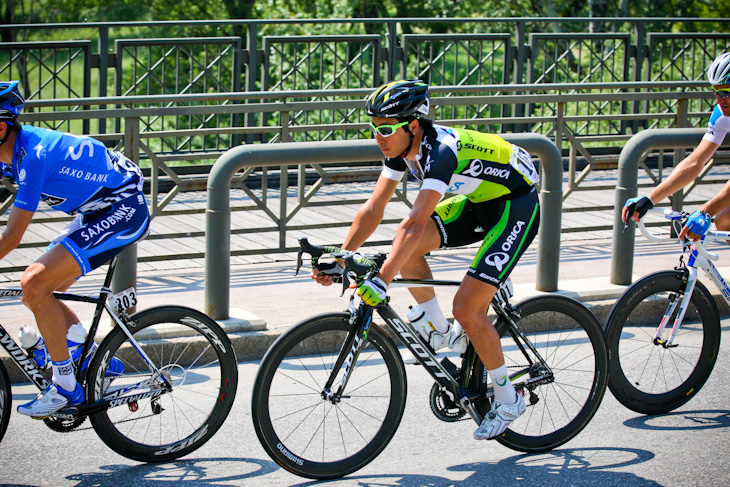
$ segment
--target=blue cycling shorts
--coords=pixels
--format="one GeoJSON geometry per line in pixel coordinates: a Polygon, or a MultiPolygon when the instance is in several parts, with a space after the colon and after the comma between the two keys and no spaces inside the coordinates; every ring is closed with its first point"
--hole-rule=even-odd
{"type": "Polygon", "coordinates": [[[49,249],[60,242],[72,255],[80,266],[83,275],[103,265],[128,246],[142,239],[148,234],[150,221],[149,211],[143,194],[139,192],[92,214],[78,215],[49,245],[49,249]]]}

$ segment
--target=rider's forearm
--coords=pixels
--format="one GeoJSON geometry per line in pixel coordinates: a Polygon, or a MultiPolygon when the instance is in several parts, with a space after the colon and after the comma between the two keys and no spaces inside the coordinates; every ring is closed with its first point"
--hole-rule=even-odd
{"type": "Polygon", "coordinates": [[[650,192],[648,196],[655,204],[680,190],[688,184],[695,180],[701,171],[704,165],[690,155],[681,162],[672,172],[667,179],[650,192]]]}
{"type": "Polygon", "coordinates": [[[12,235],[8,236],[5,235],[5,231],[0,237],[0,259],[4,258],[4,257],[19,245],[21,239],[16,238],[12,235]]]}
{"type": "Polygon", "coordinates": [[[719,146],[719,145],[704,139],[695,150],[686,157],[676,166],[668,177],[652,191],[648,195],[654,204],[675,193],[696,179],[704,166],[711,158],[719,146]]]}
{"type": "Polygon", "coordinates": [[[378,179],[373,193],[370,197],[360,208],[351,226],[342,248],[346,250],[356,250],[363,245],[376,229],[382,220],[384,215],[385,209],[400,181],[391,180],[381,175],[378,179]]]}
{"type": "Polygon", "coordinates": [[[5,228],[0,236],[0,259],[4,258],[7,254],[18,246],[33,216],[33,212],[28,211],[13,207],[8,218],[5,228]]]}
{"type": "Polygon", "coordinates": [[[346,250],[357,250],[372,234],[375,231],[382,220],[385,211],[376,208],[367,201],[359,210],[351,226],[347,236],[343,243],[342,248],[346,250]]]}
{"type": "Polygon", "coordinates": [[[391,253],[379,271],[379,275],[386,284],[390,284],[411,255],[422,239],[425,229],[425,224],[418,224],[406,218],[399,226],[396,236],[393,241],[391,253]]]}

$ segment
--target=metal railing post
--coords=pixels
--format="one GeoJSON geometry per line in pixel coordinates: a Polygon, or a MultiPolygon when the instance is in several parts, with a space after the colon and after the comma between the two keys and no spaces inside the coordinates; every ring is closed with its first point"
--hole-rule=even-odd
{"type": "MultiPolygon", "coordinates": [[[[687,119],[689,100],[687,99],[679,99],[677,102],[677,109],[675,117],[675,128],[686,128],[690,126],[687,119]]],[[[684,191],[679,191],[671,196],[671,206],[674,211],[680,211],[684,203],[684,191]]],[[[673,163],[673,167],[675,167],[686,157],[687,151],[685,148],[681,147],[674,150],[673,163]]]]}
{"type": "MultiPolygon", "coordinates": [[[[258,49],[257,24],[253,23],[246,24],[247,29],[246,48],[248,52],[248,58],[246,68],[246,89],[250,92],[256,92],[258,57],[258,49]]],[[[256,113],[252,112],[246,115],[245,127],[256,127],[256,113]]],[[[253,143],[255,137],[252,133],[246,137],[246,143],[253,143]]],[[[261,83],[262,89],[269,89],[264,87],[263,73],[261,83]]],[[[253,101],[248,99],[245,103],[253,103],[253,101]]]]}
{"type": "MultiPolygon", "coordinates": [[[[128,288],[136,286],[137,268],[137,244],[133,244],[123,250],[120,254],[119,260],[112,281],[112,290],[116,293],[128,288]]],[[[137,117],[125,118],[124,145],[124,155],[136,164],[139,164],[140,138],[140,119],[137,117]]],[[[129,311],[134,312],[136,308],[129,311]]]]}
{"type": "MultiPolygon", "coordinates": [[[[98,76],[98,97],[107,97],[108,77],[109,40],[108,35],[108,26],[103,25],[99,27],[98,52],[99,57],[98,76]]],[[[98,133],[103,134],[107,133],[106,118],[100,118],[98,122],[98,133]]],[[[103,110],[106,109],[106,105],[100,105],[99,109],[103,110]]]]}
{"type": "Polygon", "coordinates": [[[249,145],[239,146],[229,150],[219,157],[210,172],[207,187],[205,277],[205,313],[217,320],[229,318],[230,298],[230,233],[231,229],[230,206],[230,183],[235,173],[245,167],[266,167],[288,165],[339,162],[344,163],[382,160],[382,154],[374,140],[358,140],[356,141],[341,141],[286,143],[272,145],[249,145]]]}

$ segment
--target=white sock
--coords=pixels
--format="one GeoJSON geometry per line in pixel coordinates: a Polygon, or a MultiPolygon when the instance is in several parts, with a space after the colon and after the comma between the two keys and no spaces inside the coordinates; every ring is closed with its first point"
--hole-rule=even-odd
{"type": "Polygon", "coordinates": [[[436,297],[435,297],[430,300],[418,305],[423,309],[433,325],[439,333],[446,333],[449,329],[450,324],[443,313],[436,297]]]}
{"type": "Polygon", "coordinates": [[[58,386],[69,392],[73,392],[75,390],[77,382],[74,374],[74,370],[71,359],[69,358],[61,362],[51,361],[53,373],[52,377],[52,381],[58,386]]]}
{"type": "Polygon", "coordinates": [[[509,379],[506,364],[504,364],[500,367],[493,370],[487,370],[493,386],[495,398],[505,404],[511,405],[517,401],[517,394],[509,379]]]}

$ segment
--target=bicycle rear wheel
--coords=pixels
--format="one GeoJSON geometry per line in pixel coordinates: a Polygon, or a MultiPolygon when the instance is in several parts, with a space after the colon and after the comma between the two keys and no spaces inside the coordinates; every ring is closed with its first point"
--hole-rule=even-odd
{"type": "Polygon", "coordinates": [[[661,414],[674,410],[689,401],[702,387],[710,375],[718,355],[721,335],[719,312],[712,296],[704,285],[697,281],[683,321],[671,346],[662,346],[669,338],[679,305],[678,303],[659,340],[655,340],[656,332],[664,314],[672,302],[682,299],[685,285],[682,271],[663,271],[644,277],[628,288],[615,304],[607,322],[607,342],[611,355],[609,365],[609,387],[617,400],[630,409],[643,414],[661,414]]]}
{"type": "Polygon", "coordinates": [[[226,418],[234,401],[237,385],[237,362],[229,339],[217,323],[206,315],[190,308],[171,306],[161,306],[136,313],[130,318],[134,325],[129,328],[145,353],[159,369],[164,377],[172,385],[172,390],[165,391],[161,381],[152,374],[139,352],[133,348],[122,329],[116,328],[102,341],[92,360],[87,378],[86,392],[91,401],[112,400],[111,407],[90,417],[94,429],[105,444],[118,453],[130,459],[146,462],[168,461],[188,454],[200,447],[214,435],[226,418]],[[118,371],[120,361],[124,370],[118,371]],[[135,400],[130,396],[143,395],[135,400]]]}
{"type": "MultiPolygon", "coordinates": [[[[263,358],[252,390],[252,417],[257,435],[264,449],[275,462],[294,474],[313,479],[330,479],[344,476],[365,466],[385,448],[397,429],[403,414],[406,400],[406,377],[403,363],[395,345],[379,327],[371,325],[342,397],[330,399],[324,385],[332,374],[335,363],[348,335],[355,328],[348,322],[350,314],[337,313],[316,316],[302,322],[279,337],[263,358]]],[[[344,366],[340,369],[330,390],[335,393],[341,384],[344,366]]]]}
{"type": "MultiPolygon", "coordinates": [[[[577,435],[588,423],[597,411],[606,389],[608,362],[607,351],[601,327],[593,314],[582,304],[568,297],[554,295],[531,298],[517,305],[522,315],[516,324],[525,334],[553,373],[552,380],[525,386],[523,390],[527,407],[525,413],[513,422],[503,435],[496,438],[498,442],[514,450],[525,452],[544,452],[562,445],[577,435]]],[[[529,368],[530,363],[540,364],[537,358],[522,344],[529,357],[529,363],[519,345],[508,332],[508,324],[499,318],[494,325],[502,338],[502,348],[508,370],[513,372],[529,368]]],[[[539,376],[542,372],[539,367],[533,367],[528,375],[512,380],[517,387],[527,379],[539,376]]],[[[483,400],[480,413],[486,414],[490,405],[483,400]]],[[[484,374],[483,365],[479,361],[477,373],[484,374]]]]}
{"type": "Polygon", "coordinates": [[[2,441],[8,425],[12,406],[12,396],[10,380],[4,365],[0,362],[0,441],[2,441]]]}

